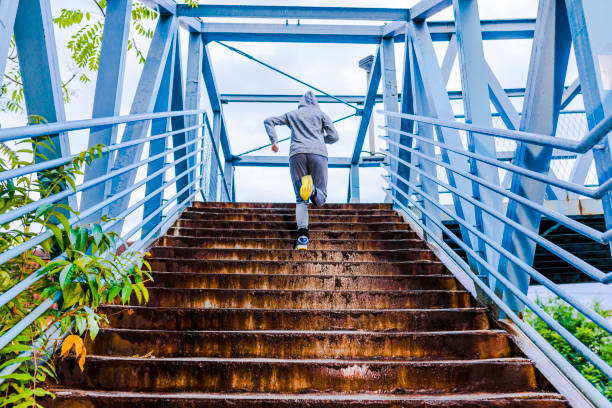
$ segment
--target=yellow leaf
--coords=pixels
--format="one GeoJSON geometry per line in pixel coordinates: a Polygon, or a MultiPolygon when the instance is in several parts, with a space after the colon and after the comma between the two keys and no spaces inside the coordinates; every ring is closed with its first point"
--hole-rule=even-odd
{"type": "Polygon", "coordinates": [[[84,368],[86,353],[86,349],[84,345],[82,348],[82,353],[80,358],[78,362],[80,368],[83,373],[84,368]]]}
{"type": "Polygon", "coordinates": [[[79,336],[73,335],[68,335],[64,340],[62,344],[61,351],[61,356],[63,357],[69,352],[76,341],[81,340],[79,336]]]}

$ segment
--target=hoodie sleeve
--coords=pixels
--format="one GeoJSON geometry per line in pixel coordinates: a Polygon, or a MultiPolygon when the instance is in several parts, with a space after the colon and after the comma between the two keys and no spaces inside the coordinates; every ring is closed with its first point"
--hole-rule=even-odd
{"type": "Polygon", "coordinates": [[[284,125],[288,126],[288,122],[287,119],[286,114],[282,114],[284,115],[278,116],[270,117],[264,120],[264,125],[267,133],[269,137],[271,143],[275,143],[278,141],[278,137],[274,127],[280,125],[284,125]]]}
{"type": "Polygon", "coordinates": [[[324,140],[326,144],[333,144],[339,140],[339,136],[337,131],[331,119],[327,114],[323,113],[323,129],[325,132],[324,140]]]}

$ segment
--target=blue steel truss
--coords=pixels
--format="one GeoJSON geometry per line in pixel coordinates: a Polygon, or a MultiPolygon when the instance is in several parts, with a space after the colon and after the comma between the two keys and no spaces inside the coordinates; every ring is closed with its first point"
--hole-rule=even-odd
{"type": "MultiPolygon", "coordinates": [[[[115,219],[104,227],[119,232],[123,241],[132,241],[131,250],[140,250],[162,234],[197,196],[210,201],[235,199],[234,169],[238,166],[288,166],[288,157],[258,156],[232,153],[223,104],[235,102],[296,102],[299,95],[220,95],[207,44],[216,42],[319,91],[321,103],[343,103],[353,107],[360,119],[351,156],[330,158],[329,167],[349,169],[348,201],[359,202],[359,168],[383,165],[388,170],[386,194],[397,210],[405,214],[428,242],[444,251],[472,279],[485,301],[495,305],[505,318],[515,323],[595,406],[611,406],[607,400],[519,316],[528,307],[610,379],[612,368],[525,295],[532,279],[548,288],[611,335],[611,324],[532,267],[536,245],[600,283],[612,283],[612,272],[601,270],[538,234],[541,218],[546,217],[592,241],[612,246],[612,156],[609,133],[612,129],[612,25],[612,3],[608,0],[541,0],[536,19],[480,20],[477,0],[420,0],[411,9],[224,5],[209,4],[193,7],[170,0],[142,0],[160,13],[129,115],[119,116],[133,0],[108,0],[99,69],[91,119],[66,122],[49,0],[0,0],[0,74],[4,73],[10,41],[14,37],[19,56],[27,113],[45,117],[49,124],[0,129],[0,143],[49,135],[55,142],[47,160],[0,174],[0,180],[8,180],[70,162],[69,135],[76,130],[89,130],[89,145],[105,144],[105,155],[87,168],[82,184],[0,216],[3,225],[50,202],[65,202],[80,210],[80,219],[72,218],[71,223],[93,221],[105,214],[115,219]],[[233,41],[359,44],[378,44],[365,95],[330,95],[227,44],[233,41]],[[484,58],[483,41],[534,39],[526,88],[505,89],[484,58]],[[598,231],[544,204],[546,196],[601,200],[607,230],[598,231]],[[589,132],[570,138],[556,137],[558,120],[571,101],[582,93],[589,132]],[[376,103],[383,103],[385,158],[361,154],[376,103]],[[559,179],[550,171],[551,161],[559,157],[577,158],[568,181],[559,179]],[[284,19],[375,21],[379,24],[286,24],[284,19]],[[455,60],[459,61],[462,90],[449,92],[446,87],[455,60]],[[579,76],[565,87],[568,59],[573,45],[579,76]],[[454,12],[453,22],[428,21],[429,17],[450,7],[454,12]],[[594,187],[584,187],[588,169],[594,161],[599,183],[594,187]],[[188,57],[182,62],[180,30],[188,32],[188,57]],[[434,49],[434,42],[448,42],[447,50],[440,64],[434,49]],[[396,69],[395,43],[404,46],[403,68],[396,69]],[[515,141],[517,150],[499,152],[499,140],[515,141]],[[466,254],[465,259],[447,245],[443,237],[452,239],[466,254]],[[202,20],[210,17],[239,18],[241,22],[223,23],[202,20]],[[446,218],[460,224],[460,234],[454,234],[442,220],[446,218]],[[125,231],[124,218],[138,213],[138,222],[125,231]],[[464,115],[454,114],[451,99],[463,102],[464,115]],[[249,19],[279,19],[279,24],[251,23],[249,19]],[[514,96],[525,99],[520,113],[511,101],[514,96]],[[203,94],[210,102],[211,112],[199,108],[203,94]],[[499,116],[505,128],[493,128],[493,116],[499,116]],[[134,195],[140,189],[143,199],[134,195]]],[[[54,303],[48,298],[12,329],[0,334],[1,349],[54,303]]],[[[2,307],[42,277],[37,271],[0,296],[2,307]]],[[[51,230],[0,255],[0,262],[5,262],[51,237],[51,230]]],[[[15,369],[6,367],[0,376],[15,369]]]]}

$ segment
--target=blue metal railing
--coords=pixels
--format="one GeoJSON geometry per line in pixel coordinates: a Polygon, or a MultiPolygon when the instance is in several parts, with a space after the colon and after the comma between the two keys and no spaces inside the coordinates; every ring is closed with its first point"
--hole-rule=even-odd
{"type": "MultiPolygon", "coordinates": [[[[612,230],[599,231],[545,206],[488,181],[476,174],[453,166],[446,153],[439,157],[431,153],[438,149],[443,153],[450,152],[503,170],[589,198],[600,199],[612,190],[612,179],[605,180],[597,188],[589,188],[533,171],[514,164],[477,154],[469,144],[466,151],[441,141],[425,137],[418,131],[427,126],[434,128],[443,127],[572,152],[583,153],[595,148],[612,130],[612,116],[606,118],[580,140],[572,140],[526,132],[488,128],[434,118],[379,110],[383,115],[417,122],[416,131],[412,133],[390,126],[379,126],[388,133],[382,138],[389,146],[386,153],[389,159],[385,166],[389,175],[385,177],[389,187],[385,191],[396,207],[410,217],[421,230],[427,240],[440,246],[467,274],[490,301],[497,305],[507,318],[514,322],[583,393],[595,406],[610,406],[610,402],[544,339],[528,324],[519,317],[523,305],[528,308],[607,377],[612,379],[612,367],[578,339],[537,304],[500,269],[501,262],[510,262],[523,273],[544,286],[606,332],[612,335],[612,323],[578,300],[531,265],[505,246],[500,237],[489,236],[439,199],[437,191],[449,193],[465,205],[470,205],[511,229],[596,281],[608,284],[612,282],[612,273],[601,270],[511,218],[502,210],[491,207],[468,191],[462,191],[450,181],[454,176],[462,177],[499,195],[509,202],[513,201],[538,213],[578,233],[586,239],[605,244],[612,242],[612,230]],[[481,248],[472,248],[470,240],[456,235],[441,221],[440,213],[459,224],[462,230],[475,237],[500,256],[492,264],[481,248]],[[470,265],[442,239],[444,235],[453,240],[475,265],[470,265]],[[428,184],[436,186],[434,195],[424,187],[428,184]],[[407,145],[400,143],[400,135],[412,141],[407,145]],[[408,153],[410,158],[401,157],[400,151],[408,153]],[[522,304],[517,310],[515,298],[522,304]],[[488,278],[496,280],[496,287],[488,278]],[[430,145],[429,149],[421,149],[425,145],[430,145]],[[476,264],[478,272],[472,272],[476,264]],[[448,181],[442,175],[447,174],[448,181]]],[[[604,211],[612,211],[604,206],[604,211]]]]}
{"type": "MultiPolygon", "coordinates": [[[[157,178],[162,177],[162,183],[139,200],[131,204],[118,214],[112,214],[113,218],[102,226],[103,232],[111,231],[127,217],[134,214],[139,217],[134,226],[119,234],[120,243],[126,245],[128,252],[137,252],[148,246],[169,227],[198,194],[215,201],[217,197],[208,197],[202,187],[205,180],[221,176],[225,190],[225,198],[230,199],[231,195],[225,180],[221,160],[214,142],[208,117],[203,110],[182,111],[111,117],[11,128],[0,130],[0,142],[14,141],[61,132],[69,132],[82,129],[97,129],[135,122],[143,122],[180,116],[202,116],[201,122],[195,125],[125,142],[117,143],[103,148],[104,153],[108,154],[130,146],[143,145],[159,140],[165,140],[168,147],[168,139],[177,134],[193,134],[181,144],[167,148],[160,153],[144,157],[132,164],[80,184],[0,215],[0,224],[6,224],[26,214],[37,211],[42,206],[60,201],[96,186],[110,181],[119,175],[145,167],[157,160],[164,159],[164,166],[136,181],[128,187],[107,197],[90,208],[81,208],[78,216],[71,217],[68,221],[70,225],[75,225],[85,218],[107,208],[118,199],[128,197],[157,178]],[[139,210],[144,208],[146,202],[160,193],[165,200],[162,205],[149,212],[143,211],[139,216],[139,210]],[[205,155],[211,145],[221,174],[211,174],[205,155]],[[177,164],[188,163],[188,168],[178,174],[174,174],[177,164]],[[145,227],[154,219],[162,219],[151,228],[145,227]],[[188,184],[179,186],[178,181],[187,178],[188,184]],[[182,156],[176,157],[176,152],[182,152],[182,156]],[[138,233],[142,233],[138,239],[133,239],[138,233]]],[[[50,309],[57,299],[52,295],[29,312],[21,321],[0,335],[0,349],[5,347],[31,324],[50,309]]],[[[0,182],[56,167],[71,161],[77,155],[72,155],[25,166],[0,173],[0,182]]],[[[0,265],[43,243],[54,234],[51,230],[45,230],[36,236],[0,254],[0,265]]],[[[40,268],[0,295],[0,307],[4,306],[45,276],[40,268]]],[[[2,372],[3,376],[13,371],[15,367],[11,366],[2,372]]]]}

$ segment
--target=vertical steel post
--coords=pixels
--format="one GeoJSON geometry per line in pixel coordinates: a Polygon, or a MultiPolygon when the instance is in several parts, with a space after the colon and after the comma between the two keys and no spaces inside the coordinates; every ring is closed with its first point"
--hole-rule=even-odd
{"type": "Polygon", "coordinates": [[[15,0],[0,0],[0,86],[2,85],[7,61],[8,59],[8,54],[13,33],[13,29],[19,1],[15,0]]]}
{"type": "MultiPolygon", "coordinates": [[[[184,100],[182,74],[183,73],[181,59],[179,32],[177,27],[175,35],[177,39],[174,46],[174,64],[173,81],[171,103],[171,111],[180,111],[184,110],[184,100]]],[[[188,147],[184,147],[174,152],[174,159],[177,163],[175,166],[175,174],[181,174],[189,168],[189,160],[177,161],[187,155],[188,147]]],[[[177,131],[185,128],[185,116],[175,116],[171,118],[172,131],[177,131]]],[[[183,146],[186,142],[186,133],[176,133],[172,138],[173,142],[173,147],[183,146]]],[[[186,174],[176,182],[177,192],[189,185],[189,174],[186,174]]],[[[187,200],[191,192],[187,190],[177,197],[177,204],[187,200]]]]}
{"type": "Polygon", "coordinates": [[[360,193],[359,170],[359,165],[351,164],[349,171],[349,190],[348,203],[360,203],[360,193]]]}
{"type": "MultiPolygon", "coordinates": [[[[483,47],[481,27],[477,0],[453,0],[460,70],[466,123],[470,123],[486,127],[492,127],[488,81],[488,66],[485,60],[483,47]]],[[[478,207],[474,207],[476,228],[494,240],[499,239],[503,230],[503,223],[491,216],[483,213],[478,207]]],[[[494,138],[467,132],[468,150],[486,157],[497,158],[494,138]]],[[[493,209],[502,212],[502,197],[498,194],[480,186],[477,182],[472,182],[472,197],[493,209]]],[[[470,159],[470,173],[494,185],[499,185],[499,173],[496,167],[470,159]]],[[[499,258],[498,253],[484,243],[483,239],[478,239],[478,252],[489,262],[495,266],[499,258]]],[[[482,275],[484,269],[479,268],[482,275]]]]}
{"type": "MultiPolygon", "coordinates": [[[[415,106],[414,99],[415,95],[413,55],[412,50],[412,43],[406,32],[404,47],[404,61],[400,107],[401,113],[411,114],[415,114],[415,106]]],[[[409,167],[399,162],[398,163],[398,174],[406,180],[411,181],[412,174],[409,167]]],[[[403,132],[412,133],[414,130],[414,122],[410,120],[401,119],[400,128],[403,132]]],[[[411,137],[400,133],[399,138],[399,142],[401,146],[412,147],[413,141],[411,137]]],[[[398,149],[398,154],[399,158],[411,164],[412,157],[409,151],[402,149],[398,149]]],[[[396,184],[404,192],[409,195],[411,190],[405,183],[398,179],[396,184]]],[[[408,205],[408,199],[399,193],[396,197],[404,206],[408,205]]]]}
{"type": "Polygon", "coordinates": [[[235,201],[235,197],[234,174],[234,165],[230,162],[226,161],[224,165],[224,170],[225,182],[227,186],[230,195],[228,198],[227,193],[223,188],[225,198],[226,197],[229,202],[235,201]]]}
{"type": "MultiPolygon", "coordinates": [[[[120,111],[128,41],[130,26],[132,0],[109,0],[107,4],[100,58],[92,115],[93,118],[119,115],[120,111]]],[[[81,199],[81,209],[87,209],[107,198],[111,183],[108,181],[97,185],[83,192],[81,199]]],[[[88,145],[90,147],[100,144],[107,146],[114,144],[117,139],[117,126],[94,128],[90,130],[88,145]]],[[[85,168],[84,182],[106,175],[112,166],[111,160],[113,155],[106,153],[85,168]]],[[[105,212],[103,209],[82,220],[85,223],[98,221],[105,212]]]]}
{"type": "MultiPolygon", "coordinates": [[[[160,14],[155,31],[136,91],[130,112],[132,114],[152,112],[154,108],[163,73],[178,23],[177,17],[160,14]]],[[[143,152],[143,144],[118,150],[112,168],[114,170],[130,165],[140,160],[143,152]]],[[[148,134],[149,126],[149,121],[144,121],[127,124],[122,138],[122,142],[144,138],[148,134]]],[[[113,178],[110,191],[111,196],[126,189],[133,184],[137,173],[136,169],[113,178]]],[[[127,208],[131,194],[110,203],[108,211],[109,216],[115,217],[127,208]]],[[[123,226],[123,220],[119,220],[113,231],[120,232],[123,226]]]]}
{"type": "MultiPolygon", "coordinates": [[[[612,15],[612,2],[605,0],[566,0],[574,48],[588,124],[591,129],[604,118],[612,114],[612,25],[609,20],[612,15]]],[[[600,184],[612,177],[612,141],[609,134],[593,151],[593,155],[598,179],[600,184]]],[[[612,227],[612,193],[608,192],[602,199],[606,227],[609,231],[612,227]]]]}
{"type": "MultiPolygon", "coordinates": [[[[218,184],[220,179],[218,163],[216,158],[212,157],[210,164],[210,179],[209,188],[208,201],[218,201],[218,192],[219,186],[218,184]]],[[[219,112],[215,112],[213,116],[213,127],[212,142],[216,147],[218,153],[219,149],[219,145],[221,136],[222,126],[223,126],[222,121],[221,115],[219,112]]],[[[215,156],[214,149],[210,149],[214,152],[211,154],[215,156]]]]}
{"type": "MultiPolygon", "coordinates": [[[[542,134],[554,135],[556,128],[564,86],[571,45],[571,41],[566,8],[563,0],[540,1],[537,17],[529,71],[520,130],[542,134]]],[[[548,173],[553,149],[549,147],[542,147],[519,142],[513,164],[528,169],[542,173],[548,173]]],[[[533,262],[536,246],[534,242],[507,225],[503,231],[502,246],[517,256],[529,265],[533,262]]],[[[526,198],[533,202],[540,204],[544,201],[546,189],[543,183],[513,173],[510,191],[526,198]]],[[[508,218],[535,232],[539,231],[541,216],[539,212],[510,200],[506,212],[508,218]]],[[[527,294],[530,277],[514,264],[501,257],[499,265],[499,272],[510,280],[523,292],[527,294]]],[[[513,310],[521,312],[524,306],[506,291],[506,301],[513,310]]],[[[496,290],[500,294],[503,288],[497,283],[496,290]]]]}
{"type": "MultiPolygon", "coordinates": [[[[415,51],[414,43],[411,49],[411,58],[414,82],[415,110],[417,115],[426,116],[430,115],[431,110],[420,65],[416,63],[417,59],[415,51]]],[[[428,200],[423,198],[421,194],[415,192],[415,200],[421,204],[426,211],[432,215],[433,220],[421,213],[421,221],[430,229],[432,234],[439,238],[442,238],[442,231],[435,221],[440,219],[440,209],[428,200]]],[[[420,188],[435,201],[439,202],[439,194],[438,185],[433,181],[421,175],[413,170],[410,174],[410,181],[418,188],[420,188]]],[[[437,175],[437,166],[427,160],[415,156],[411,163],[417,168],[429,174],[437,175]]],[[[434,158],[436,154],[434,147],[430,144],[422,142],[414,142],[414,149],[430,157],[434,158]]],[[[430,126],[419,124],[416,127],[415,133],[424,138],[435,140],[434,129],[430,126]]]]}
{"type": "MultiPolygon", "coordinates": [[[[14,33],[23,85],[25,103],[28,114],[41,117],[49,123],[65,121],[65,115],[63,94],[50,4],[49,0],[32,0],[30,1],[20,1],[17,12],[14,25],[14,33]]],[[[39,145],[36,151],[47,158],[35,157],[36,163],[69,155],[70,151],[68,135],[63,133],[48,136],[52,144],[49,149],[39,145]]],[[[75,210],[79,210],[75,196],[71,196],[68,200],[62,201],[75,210]]]]}
{"type": "MultiPolygon", "coordinates": [[[[383,38],[380,45],[381,58],[382,80],[383,101],[384,111],[399,112],[398,98],[397,77],[395,63],[394,38],[383,38]]],[[[389,128],[400,130],[400,118],[389,116],[385,116],[385,125],[389,128]]],[[[387,148],[393,156],[399,157],[399,149],[397,145],[388,143],[387,148]]],[[[399,144],[399,134],[386,130],[386,137],[399,144]]],[[[397,159],[391,158],[389,162],[390,167],[394,172],[398,172],[398,163],[397,159]]],[[[392,183],[397,184],[397,177],[391,176],[392,183]]],[[[394,195],[396,198],[399,194],[394,195]]]]}
{"type": "MultiPolygon", "coordinates": [[[[418,95],[421,115],[436,117],[447,120],[454,121],[455,117],[446,89],[446,85],[437,59],[429,30],[426,23],[422,21],[418,22],[412,21],[408,25],[409,34],[412,38],[415,64],[418,68],[419,76],[415,80],[419,87],[418,95]]],[[[472,225],[476,225],[474,206],[454,194],[452,194],[456,216],[465,220],[472,225]]],[[[435,127],[438,140],[458,149],[463,149],[463,145],[458,131],[449,128],[435,127]]],[[[442,158],[444,162],[451,164],[455,168],[469,173],[469,162],[464,156],[441,149],[442,158]]],[[[450,185],[462,191],[471,191],[472,185],[470,181],[464,177],[455,175],[452,171],[447,170],[446,174],[450,185]]],[[[462,239],[471,248],[477,248],[476,237],[466,229],[461,227],[462,239]]],[[[419,124],[419,135],[432,126],[419,124]]],[[[478,271],[478,265],[473,259],[468,258],[473,269],[478,271]]],[[[426,143],[420,143],[420,148],[424,151],[426,143]]],[[[434,169],[431,174],[437,174],[434,169]]]]}
{"type": "MultiPolygon", "coordinates": [[[[188,58],[186,75],[185,94],[185,110],[196,110],[200,108],[201,85],[202,55],[202,49],[203,45],[201,39],[201,35],[198,33],[189,32],[188,43],[188,58]]],[[[192,115],[185,118],[185,127],[191,127],[198,124],[199,115],[192,115]]],[[[195,139],[197,135],[197,130],[187,131],[187,140],[191,141],[195,139]]],[[[195,163],[195,157],[188,159],[190,169],[195,163]]],[[[190,174],[189,181],[195,180],[195,170],[190,174]]],[[[188,148],[188,152],[193,152],[197,146],[193,145],[188,148]]]]}
{"type": "MultiPolygon", "coordinates": [[[[155,104],[154,112],[166,112],[170,109],[173,91],[173,83],[176,54],[173,52],[178,41],[176,34],[166,62],[155,104]]],[[[146,200],[144,206],[143,218],[147,217],[161,207],[163,203],[164,191],[152,195],[153,191],[161,187],[165,182],[165,172],[155,177],[146,183],[145,194],[146,200]]],[[[151,127],[151,136],[166,133],[170,127],[170,118],[160,118],[152,120],[151,127]]],[[[149,156],[154,156],[164,152],[167,148],[168,144],[168,137],[154,140],[149,143],[149,156]]],[[[142,237],[146,237],[154,228],[162,222],[163,213],[157,213],[152,219],[143,226],[142,233],[142,237]]],[[[166,162],[166,157],[162,157],[147,164],[147,177],[163,168],[166,162]]]]}

